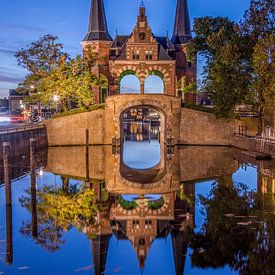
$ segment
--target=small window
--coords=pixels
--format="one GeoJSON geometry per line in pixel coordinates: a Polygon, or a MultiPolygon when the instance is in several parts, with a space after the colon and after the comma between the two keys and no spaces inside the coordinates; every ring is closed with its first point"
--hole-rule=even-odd
{"type": "Polygon", "coordinates": [[[146,60],[152,60],[153,55],[152,51],[146,51],[146,60]]]}
{"type": "Polygon", "coordinates": [[[101,87],[100,90],[100,102],[101,104],[105,103],[105,99],[107,95],[107,90],[108,92],[107,87],[101,87]]]}
{"type": "Polygon", "coordinates": [[[191,63],[189,60],[188,65],[189,68],[192,67],[192,61],[191,63]]]}
{"type": "Polygon", "coordinates": [[[133,60],[139,60],[139,51],[135,51],[133,54],[133,60]]]}

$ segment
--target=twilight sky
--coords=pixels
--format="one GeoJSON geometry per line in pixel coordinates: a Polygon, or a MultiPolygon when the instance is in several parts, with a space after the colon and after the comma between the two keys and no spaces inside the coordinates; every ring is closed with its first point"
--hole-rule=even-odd
{"type": "MultiPolygon", "coordinates": [[[[57,35],[65,47],[63,50],[68,52],[73,56],[81,52],[81,47],[80,43],[87,31],[90,2],[92,0],[1,0],[0,7],[0,98],[8,95],[8,90],[12,88],[16,88],[18,83],[22,80],[27,71],[17,66],[17,62],[13,54],[18,50],[25,47],[40,36],[48,33],[57,35]]],[[[189,0],[189,10],[191,18],[205,16],[227,16],[233,20],[239,21],[249,5],[250,0],[189,0]]],[[[135,25],[140,0],[105,0],[105,7],[110,35],[114,35],[117,28],[119,34],[129,34],[135,25]]],[[[150,25],[155,35],[166,35],[167,30],[171,36],[173,28],[174,17],[176,5],[176,0],[144,0],[150,25]]]]}

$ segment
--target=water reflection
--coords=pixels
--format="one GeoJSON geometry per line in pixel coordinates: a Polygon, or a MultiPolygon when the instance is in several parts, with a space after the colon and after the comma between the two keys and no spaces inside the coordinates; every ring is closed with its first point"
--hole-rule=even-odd
{"type": "MultiPolygon", "coordinates": [[[[196,274],[197,270],[220,274],[228,273],[249,274],[272,274],[274,269],[275,213],[275,201],[274,197],[275,179],[274,162],[259,162],[229,148],[204,148],[200,147],[176,148],[173,156],[168,158],[165,173],[154,185],[132,182],[121,175],[119,160],[108,146],[90,148],[90,184],[87,184],[85,165],[86,161],[85,148],[50,148],[45,162],[38,162],[39,151],[35,153],[35,158],[28,159],[31,175],[13,183],[13,208],[6,209],[6,232],[5,237],[0,230],[0,237],[6,239],[6,262],[12,266],[2,266],[5,274],[20,274],[20,268],[29,267],[27,274],[72,274],[85,271],[90,274],[139,274],[140,269],[146,274],[196,274]],[[252,165],[253,173],[257,173],[257,190],[251,189],[250,170],[245,168],[252,165]],[[198,197],[196,189],[197,184],[206,186],[211,191],[198,197]],[[201,229],[195,222],[198,215],[203,220],[201,229]],[[44,174],[40,175],[41,163],[47,163],[44,174]],[[16,213],[13,222],[11,212],[14,208],[16,213]],[[236,171],[241,171],[245,176],[241,178],[236,171]],[[31,254],[26,255],[26,247],[31,254]],[[35,258],[29,255],[40,255],[35,258]]],[[[0,193],[2,205],[4,201],[4,189],[0,188],[0,193]]],[[[0,221],[5,220],[1,212],[0,221]]]]}
{"type": "Polygon", "coordinates": [[[161,157],[160,135],[160,131],[161,121],[160,116],[155,110],[148,108],[137,108],[128,110],[122,114],[123,137],[122,152],[122,160],[125,165],[130,168],[135,169],[150,169],[159,164],[161,157]]]}

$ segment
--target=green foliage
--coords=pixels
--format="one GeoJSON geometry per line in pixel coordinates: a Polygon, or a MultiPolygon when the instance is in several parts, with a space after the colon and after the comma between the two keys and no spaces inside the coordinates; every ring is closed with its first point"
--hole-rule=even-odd
{"type": "Polygon", "coordinates": [[[57,42],[58,38],[55,36],[49,34],[41,37],[36,41],[32,43],[27,49],[22,49],[15,54],[17,60],[19,65],[24,67],[32,74],[28,76],[28,83],[36,84],[35,80],[45,76],[53,70],[58,64],[60,59],[65,57],[65,55],[62,51],[63,45],[57,42]]]}
{"type": "Polygon", "coordinates": [[[127,201],[122,198],[122,196],[119,196],[118,200],[119,204],[124,208],[122,209],[131,210],[136,209],[138,207],[138,203],[135,201],[127,201]]]}
{"type": "Polygon", "coordinates": [[[149,209],[153,210],[157,210],[161,208],[164,204],[165,202],[163,197],[162,196],[159,200],[153,201],[148,201],[148,203],[147,204],[149,209]]]}
{"type": "Polygon", "coordinates": [[[199,200],[205,209],[205,219],[203,227],[200,232],[194,234],[191,244],[193,251],[191,258],[194,266],[202,268],[220,268],[227,265],[239,274],[271,274],[275,267],[274,262],[275,253],[273,243],[275,236],[275,220],[273,210],[272,201],[268,200],[262,195],[248,190],[245,184],[237,184],[233,182],[231,177],[227,176],[219,179],[217,184],[213,185],[213,188],[208,197],[201,196],[199,200]]]}
{"type": "Polygon", "coordinates": [[[61,51],[63,45],[57,42],[57,37],[49,35],[45,35],[37,41],[32,43],[29,48],[20,50],[15,54],[19,64],[26,68],[30,73],[23,82],[19,86],[17,92],[29,94],[28,103],[33,104],[40,103],[46,106],[50,105],[54,109],[61,104],[61,110],[68,111],[71,107],[76,105],[80,108],[90,108],[94,103],[93,87],[99,85],[103,85],[106,80],[96,77],[92,72],[92,68],[97,61],[97,55],[91,52],[87,52],[84,57],[79,55],[72,59],[66,54],[61,51]]]}
{"type": "Polygon", "coordinates": [[[103,109],[105,108],[105,104],[95,104],[88,108],[78,108],[70,110],[66,112],[64,112],[58,113],[53,116],[53,118],[57,118],[73,115],[87,112],[91,112],[96,110],[103,109]]]}
{"type": "Polygon", "coordinates": [[[255,71],[254,76],[254,80],[251,89],[254,95],[254,105],[258,106],[263,112],[265,108],[274,107],[275,105],[275,66],[274,62],[275,58],[275,34],[271,34],[263,38],[259,39],[254,49],[253,58],[253,66],[255,71]]]}
{"type": "MultiPolygon", "coordinates": [[[[73,225],[81,230],[86,226],[93,226],[93,228],[97,228],[99,226],[95,218],[101,207],[96,201],[94,190],[89,188],[84,188],[78,185],[70,185],[69,190],[65,192],[62,188],[55,186],[45,186],[42,188],[37,190],[36,201],[36,207],[38,231],[36,242],[51,252],[58,250],[60,246],[64,244],[64,240],[62,238],[62,233],[69,230],[73,225]]],[[[26,191],[27,195],[20,198],[21,205],[31,211],[33,207],[30,191],[26,191]]],[[[21,231],[24,235],[30,236],[32,225],[28,224],[23,224],[21,231]]]]}
{"type": "Polygon", "coordinates": [[[205,17],[195,19],[193,28],[196,35],[194,39],[189,43],[188,47],[189,59],[194,59],[197,53],[201,54],[206,60],[206,65],[204,69],[204,75],[203,88],[208,92],[214,103],[214,112],[217,117],[232,118],[236,117],[235,110],[238,105],[246,104],[254,106],[254,109],[260,110],[262,115],[264,108],[274,105],[274,66],[271,61],[274,57],[275,6],[273,0],[251,0],[250,8],[246,13],[242,22],[238,24],[225,17],[205,17]]]}
{"type": "Polygon", "coordinates": [[[251,65],[248,58],[251,54],[253,49],[249,46],[249,42],[247,38],[240,35],[236,24],[225,17],[219,17],[215,18],[209,17],[195,19],[194,28],[196,36],[190,43],[188,47],[189,53],[192,57],[198,52],[204,56],[206,60],[206,66],[204,69],[204,74],[205,78],[203,83],[204,89],[208,92],[214,103],[214,112],[217,117],[231,118],[235,117],[235,107],[239,104],[245,103],[248,96],[248,86],[250,85],[251,65]]]}
{"type": "Polygon", "coordinates": [[[186,93],[196,93],[197,91],[197,83],[195,82],[190,82],[188,85],[183,88],[183,92],[186,93]]]}
{"type": "Polygon", "coordinates": [[[213,108],[211,108],[199,105],[195,105],[187,103],[183,103],[182,106],[184,108],[195,110],[204,112],[209,113],[213,113],[213,108]]]}
{"type": "Polygon", "coordinates": [[[275,6],[273,0],[251,0],[250,7],[246,12],[244,16],[243,20],[241,24],[242,32],[250,36],[255,44],[260,39],[271,34],[274,34],[275,30],[275,6]]]}

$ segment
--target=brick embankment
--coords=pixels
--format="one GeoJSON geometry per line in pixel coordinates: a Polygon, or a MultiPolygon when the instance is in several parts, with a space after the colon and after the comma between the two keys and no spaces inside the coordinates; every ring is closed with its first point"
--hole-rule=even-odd
{"type": "Polygon", "coordinates": [[[247,137],[237,136],[235,136],[232,141],[232,143],[231,145],[237,148],[244,150],[261,154],[271,155],[273,159],[274,157],[275,159],[275,143],[267,142],[265,142],[259,139],[247,137]]]}
{"type": "Polygon", "coordinates": [[[37,142],[36,141],[37,148],[38,150],[48,146],[47,137],[47,130],[45,126],[40,124],[38,125],[26,126],[22,126],[15,128],[5,129],[1,129],[0,134],[0,154],[2,154],[3,143],[8,141],[11,145],[13,155],[18,155],[22,154],[26,152],[27,153],[29,149],[29,143],[31,138],[36,138],[37,142]]]}

